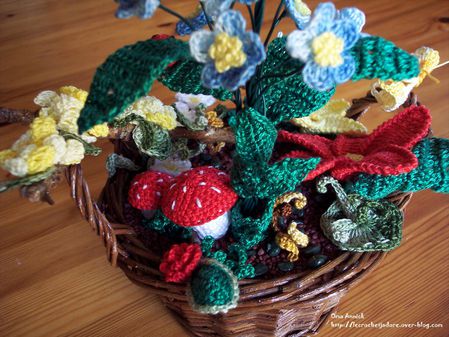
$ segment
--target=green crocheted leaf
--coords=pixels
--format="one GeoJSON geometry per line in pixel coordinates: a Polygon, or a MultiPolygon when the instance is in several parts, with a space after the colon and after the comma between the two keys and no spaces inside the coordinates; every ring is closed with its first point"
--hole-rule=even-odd
{"type": "Polygon", "coordinates": [[[237,155],[234,159],[234,165],[231,174],[233,187],[237,194],[244,198],[258,197],[259,198],[272,198],[293,190],[300,184],[310,171],[316,167],[320,160],[319,158],[301,159],[287,158],[272,165],[259,163],[245,164],[237,155]]]}
{"type": "Polygon", "coordinates": [[[236,278],[228,268],[222,264],[212,259],[205,259],[201,263],[193,273],[190,281],[189,296],[193,309],[202,313],[211,313],[209,314],[225,313],[229,310],[237,306],[239,295],[238,283],[236,278]]]}
{"type": "Polygon", "coordinates": [[[242,162],[247,164],[256,163],[266,163],[270,159],[277,136],[277,130],[271,121],[266,117],[262,115],[253,108],[248,108],[238,114],[229,121],[234,131],[236,140],[236,150],[242,162]]]}
{"type": "Polygon", "coordinates": [[[255,199],[256,206],[256,210],[252,212],[248,212],[245,208],[246,199],[239,199],[231,212],[231,224],[230,228],[233,236],[239,244],[248,249],[256,245],[264,239],[265,239],[272,217],[275,198],[269,199],[255,199]]]}
{"type": "Polygon", "coordinates": [[[98,156],[102,151],[102,149],[85,141],[85,140],[78,135],[68,132],[61,130],[60,129],[60,133],[66,140],[71,139],[73,139],[78,141],[83,144],[84,150],[85,150],[85,154],[94,156],[98,156]]]}
{"type": "Polygon", "coordinates": [[[350,52],[356,61],[356,71],[352,78],[353,81],[364,79],[370,79],[377,78],[382,80],[386,80],[390,79],[396,81],[417,77],[420,71],[418,58],[397,47],[391,42],[380,37],[374,36],[368,36],[360,39],[350,52]]]}
{"type": "Polygon", "coordinates": [[[199,94],[210,95],[222,101],[227,100],[232,98],[232,93],[224,88],[214,89],[209,89],[202,86],[201,76],[203,67],[203,65],[190,59],[188,60],[180,61],[165,70],[159,78],[159,81],[172,91],[191,94],[199,94]]]}
{"type": "Polygon", "coordinates": [[[427,138],[418,143],[413,150],[419,162],[418,167],[411,172],[393,176],[371,175],[363,174],[358,176],[350,190],[355,193],[359,194],[370,199],[378,199],[383,198],[396,191],[410,192],[414,192],[426,189],[431,189],[440,193],[449,193],[449,139],[437,138],[427,138]]]}
{"type": "Polygon", "coordinates": [[[86,103],[81,113],[78,123],[80,134],[93,126],[106,121],[110,121],[132,103],[149,92],[154,82],[172,62],[190,58],[188,43],[172,38],[164,40],[149,40],[123,47],[108,57],[106,61],[96,71],[86,103]]]}
{"type": "Polygon", "coordinates": [[[289,120],[296,117],[305,117],[325,105],[334,94],[335,88],[329,91],[322,92],[314,89],[305,84],[302,77],[302,72],[303,64],[299,61],[291,58],[285,48],[285,44],[286,38],[277,38],[269,46],[266,59],[261,67],[260,77],[256,76],[253,78],[250,84],[251,91],[255,91],[253,101],[249,103],[258,111],[265,114],[272,122],[276,124],[282,121],[289,120]]]}
{"type": "Polygon", "coordinates": [[[54,173],[56,169],[53,167],[43,172],[32,175],[19,178],[13,180],[9,180],[1,182],[0,183],[0,193],[3,192],[7,191],[13,188],[24,186],[32,185],[32,184],[40,182],[48,178],[54,173]]]}
{"type": "Polygon", "coordinates": [[[138,149],[142,152],[152,157],[162,160],[166,159],[170,155],[172,151],[172,145],[170,136],[168,131],[153,123],[143,120],[141,120],[134,130],[132,135],[135,143],[138,149]]]}
{"type": "Polygon", "coordinates": [[[191,238],[192,234],[192,228],[182,227],[177,225],[170,220],[163,214],[161,210],[157,210],[152,219],[147,219],[145,218],[141,221],[144,228],[155,231],[168,237],[175,240],[187,240],[191,238]]]}

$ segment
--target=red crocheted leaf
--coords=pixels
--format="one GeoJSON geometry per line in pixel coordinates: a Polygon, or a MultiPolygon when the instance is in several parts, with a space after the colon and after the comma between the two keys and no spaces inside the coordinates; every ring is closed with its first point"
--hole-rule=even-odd
{"type": "MultiPolygon", "coordinates": [[[[286,143],[295,144],[305,148],[301,150],[301,153],[307,153],[310,155],[307,157],[302,156],[301,158],[315,157],[319,157],[325,159],[330,159],[334,157],[334,155],[331,150],[332,141],[324,137],[314,135],[294,133],[289,132],[281,129],[278,133],[277,141],[281,143],[286,143]]],[[[296,157],[290,153],[288,153],[284,156],[294,158],[296,157]]],[[[293,154],[297,151],[292,151],[293,154]]]]}
{"type": "Polygon", "coordinates": [[[191,244],[184,243],[173,245],[164,255],[161,263],[158,269],[164,274],[166,282],[181,283],[187,281],[198,264],[202,256],[201,247],[197,244],[191,244]]]}
{"type": "Polygon", "coordinates": [[[392,145],[397,145],[405,148],[410,149],[426,136],[429,130],[431,123],[431,117],[430,112],[425,106],[411,106],[398,114],[375,129],[368,137],[370,143],[367,152],[376,152],[384,148],[385,144],[392,145]]]}
{"type": "Polygon", "coordinates": [[[335,166],[331,171],[331,175],[338,180],[344,180],[356,173],[363,173],[383,175],[396,175],[409,172],[418,166],[418,161],[415,155],[410,151],[399,146],[394,145],[384,147],[384,149],[368,155],[364,157],[361,161],[356,161],[349,159],[342,161],[338,161],[335,166]]]}

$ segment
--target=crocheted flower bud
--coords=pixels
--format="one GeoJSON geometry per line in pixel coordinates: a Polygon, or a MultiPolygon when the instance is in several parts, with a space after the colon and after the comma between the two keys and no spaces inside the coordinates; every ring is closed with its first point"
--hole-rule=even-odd
{"type": "Polygon", "coordinates": [[[169,251],[164,254],[162,261],[159,267],[160,271],[164,274],[166,282],[182,283],[188,280],[200,261],[202,255],[201,248],[198,244],[191,244],[183,243],[178,245],[179,244],[172,245],[169,251]]]}

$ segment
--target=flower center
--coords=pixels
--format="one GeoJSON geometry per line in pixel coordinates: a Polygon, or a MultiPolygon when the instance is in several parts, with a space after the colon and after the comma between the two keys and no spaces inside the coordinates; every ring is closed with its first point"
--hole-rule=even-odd
{"type": "Polygon", "coordinates": [[[331,32],[326,32],[313,39],[312,44],[312,50],[314,55],[314,59],[317,64],[323,67],[336,67],[342,64],[343,60],[341,54],[344,48],[344,41],[331,32]]]}
{"type": "Polygon", "coordinates": [[[305,16],[309,16],[311,15],[311,11],[307,5],[301,0],[295,0],[295,7],[296,11],[300,13],[300,15],[305,16]]]}
{"type": "Polygon", "coordinates": [[[232,68],[236,68],[242,66],[246,62],[247,56],[243,50],[243,44],[241,40],[237,37],[230,37],[226,32],[221,32],[215,37],[215,41],[210,47],[208,51],[209,56],[215,61],[215,67],[218,72],[222,73],[232,68]]]}

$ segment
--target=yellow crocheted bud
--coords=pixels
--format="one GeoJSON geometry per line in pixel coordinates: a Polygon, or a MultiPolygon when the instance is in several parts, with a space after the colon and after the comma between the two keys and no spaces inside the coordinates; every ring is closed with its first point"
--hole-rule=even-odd
{"type": "Polygon", "coordinates": [[[224,123],[222,119],[218,117],[216,112],[214,111],[209,111],[205,113],[205,115],[208,121],[209,126],[215,128],[222,128],[224,127],[224,123]]]}
{"type": "Polygon", "coordinates": [[[310,115],[306,117],[293,119],[292,123],[302,128],[304,132],[311,133],[327,133],[344,134],[356,136],[363,135],[368,132],[366,127],[361,123],[345,116],[351,104],[342,98],[338,100],[331,100],[322,108],[314,112],[310,115]]]}
{"type": "Polygon", "coordinates": [[[305,16],[309,16],[311,15],[311,11],[309,7],[301,0],[295,0],[294,4],[296,9],[300,14],[300,15],[305,16]]]}
{"type": "Polygon", "coordinates": [[[142,117],[148,121],[156,124],[165,129],[170,130],[174,129],[177,125],[176,118],[176,113],[173,107],[164,105],[160,100],[154,97],[150,96],[146,96],[138,100],[133,104],[126,109],[118,118],[120,119],[125,117],[131,114],[135,114],[142,117]]]}
{"type": "Polygon", "coordinates": [[[17,154],[16,152],[10,149],[8,149],[6,150],[0,151],[0,165],[1,165],[7,160],[15,157],[17,154]]]}
{"type": "Polygon", "coordinates": [[[210,47],[208,51],[209,56],[215,61],[215,67],[218,72],[222,73],[232,68],[237,68],[242,66],[246,62],[247,56],[243,50],[243,44],[241,40],[237,37],[232,37],[225,32],[221,32],[215,37],[215,41],[210,47]]]}
{"type": "Polygon", "coordinates": [[[53,166],[54,160],[56,153],[56,151],[53,146],[46,145],[35,148],[27,157],[28,174],[30,175],[45,171],[46,170],[53,166]]]}
{"type": "Polygon", "coordinates": [[[344,40],[338,37],[332,32],[326,32],[313,39],[312,44],[312,50],[314,55],[314,59],[316,63],[323,67],[337,67],[343,63],[343,59],[341,55],[344,49],[344,40]]]}
{"type": "Polygon", "coordinates": [[[430,75],[433,70],[437,67],[440,61],[440,57],[438,51],[428,47],[420,47],[414,53],[418,58],[420,62],[420,73],[418,76],[418,81],[416,87],[420,85],[426,76],[432,77],[430,75]]]}
{"type": "Polygon", "coordinates": [[[34,143],[38,143],[49,136],[57,133],[56,124],[55,120],[53,118],[49,117],[36,117],[31,124],[31,137],[34,143]]]}
{"type": "Polygon", "coordinates": [[[106,122],[102,124],[100,124],[96,125],[92,128],[87,131],[88,134],[95,137],[107,137],[109,133],[109,128],[106,122]]]}
{"type": "Polygon", "coordinates": [[[86,101],[88,94],[89,93],[81,89],[79,89],[73,86],[64,86],[60,88],[59,87],[58,92],[61,94],[65,94],[69,96],[73,97],[84,103],[86,101]]]}

